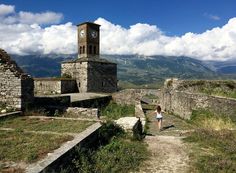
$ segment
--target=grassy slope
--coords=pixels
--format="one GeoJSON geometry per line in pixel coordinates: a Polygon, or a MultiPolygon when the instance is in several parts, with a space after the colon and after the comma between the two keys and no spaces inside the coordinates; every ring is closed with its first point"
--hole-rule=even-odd
{"type": "Polygon", "coordinates": [[[211,173],[224,172],[236,172],[236,131],[234,130],[236,126],[228,119],[217,116],[210,112],[205,110],[199,110],[194,112],[193,111],[193,115],[190,121],[190,123],[198,127],[198,128],[185,139],[186,142],[192,143],[192,150],[190,153],[190,159],[192,162],[192,172],[207,172],[211,173]]]}
{"type": "Polygon", "coordinates": [[[25,117],[16,117],[18,118],[13,118],[2,120],[0,123],[0,127],[17,129],[19,130],[38,131],[43,131],[62,132],[66,132],[77,133],[81,132],[86,128],[94,123],[95,122],[88,122],[82,121],[84,122],[79,121],[67,120],[44,119],[32,119],[25,117]]]}
{"type": "Polygon", "coordinates": [[[40,159],[46,155],[46,154],[59,147],[60,147],[60,145],[66,141],[74,139],[73,138],[73,137],[66,135],[41,134],[27,133],[19,131],[0,131],[0,160],[3,161],[22,161],[28,163],[34,162],[40,159]]]}

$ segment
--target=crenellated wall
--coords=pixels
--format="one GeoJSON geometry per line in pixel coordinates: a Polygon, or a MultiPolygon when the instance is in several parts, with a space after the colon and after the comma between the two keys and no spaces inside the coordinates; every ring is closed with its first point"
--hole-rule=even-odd
{"type": "Polygon", "coordinates": [[[34,98],[34,83],[32,78],[28,75],[24,73],[10,57],[4,50],[0,49],[0,102],[15,109],[21,110],[26,108],[28,104],[32,103],[34,98]]]}

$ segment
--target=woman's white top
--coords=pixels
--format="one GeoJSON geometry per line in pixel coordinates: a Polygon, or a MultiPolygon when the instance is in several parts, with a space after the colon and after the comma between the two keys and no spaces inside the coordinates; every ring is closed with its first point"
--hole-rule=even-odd
{"type": "Polygon", "coordinates": [[[160,111],[160,113],[159,113],[156,111],[155,110],[156,114],[156,118],[163,118],[163,117],[160,111]]]}

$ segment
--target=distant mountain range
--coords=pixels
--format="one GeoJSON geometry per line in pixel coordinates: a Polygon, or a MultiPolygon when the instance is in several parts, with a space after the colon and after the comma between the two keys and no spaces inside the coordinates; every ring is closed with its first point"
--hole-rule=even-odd
{"type": "MultiPolygon", "coordinates": [[[[216,62],[218,61],[201,61],[191,58],[187,57],[163,56],[150,56],[150,57],[135,55],[102,55],[102,58],[109,60],[118,64],[118,78],[121,83],[140,85],[143,85],[157,83],[164,80],[165,78],[169,78],[174,77],[182,79],[221,79],[226,77],[229,78],[236,78],[236,61],[216,62]]],[[[72,59],[76,57],[76,55],[56,55],[40,56],[32,55],[26,56],[10,55],[18,64],[24,71],[28,73],[34,77],[53,77],[60,76],[60,66],[61,62],[67,60],[72,59]]]]}

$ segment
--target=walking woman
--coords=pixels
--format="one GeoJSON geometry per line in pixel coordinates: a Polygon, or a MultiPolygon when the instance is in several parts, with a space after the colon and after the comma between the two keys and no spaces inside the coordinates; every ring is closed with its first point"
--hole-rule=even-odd
{"type": "Polygon", "coordinates": [[[158,104],[155,111],[156,119],[157,119],[157,123],[159,131],[161,131],[162,126],[162,122],[163,116],[161,112],[161,106],[159,105],[158,104]]]}

